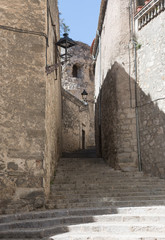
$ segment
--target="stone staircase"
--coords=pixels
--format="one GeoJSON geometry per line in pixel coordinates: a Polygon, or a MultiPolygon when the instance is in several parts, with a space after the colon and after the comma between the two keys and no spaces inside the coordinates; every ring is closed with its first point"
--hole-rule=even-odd
{"type": "Polygon", "coordinates": [[[8,215],[4,215],[0,216],[0,239],[9,240],[28,239],[35,240],[39,239],[70,240],[149,240],[165,240],[165,180],[147,176],[139,172],[126,172],[116,171],[107,166],[102,159],[94,158],[62,158],[59,163],[54,182],[51,186],[51,195],[49,200],[46,205],[47,210],[22,214],[8,215]]]}

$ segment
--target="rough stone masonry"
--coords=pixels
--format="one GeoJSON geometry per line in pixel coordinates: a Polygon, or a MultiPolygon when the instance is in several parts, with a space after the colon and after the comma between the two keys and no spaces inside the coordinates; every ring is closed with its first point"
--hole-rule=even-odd
{"type": "Polygon", "coordinates": [[[62,85],[64,89],[63,94],[63,132],[63,152],[70,152],[84,148],[95,146],[94,125],[94,79],[93,62],[92,57],[90,53],[90,48],[88,45],[81,42],[76,42],[76,44],[73,48],[69,49],[69,54],[72,56],[67,64],[63,66],[62,73],[62,85]],[[82,93],[84,89],[87,91],[88,95],[87,100],[88,104],[86,107],[82,100],[82,93]]]}
{"type": "Polygon", "coordinates": [[[49,195],[50,180],[53,175],[60,153],[61,127],[60,72],[54,72],[47,76],[45,72],[46,66],[55,63],[56,58],[55,43],[59,37],[59,26],[57,0],[42,1],[38,0],[32,1],[17,0],[13,2],[12,0],[1,0],[1,4],[0,47],[0,63],[1,67],[0,96],[0,110],[1,114],[0,123],[0,194],[0,213],[8,213],[25,210],[31,210],[44,205],[45,198],[49,195]]]}

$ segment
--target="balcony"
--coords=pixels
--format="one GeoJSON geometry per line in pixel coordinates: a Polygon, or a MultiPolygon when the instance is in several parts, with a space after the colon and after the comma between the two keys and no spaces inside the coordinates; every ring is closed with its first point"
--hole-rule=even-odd
{"type": "Polygon", "coordinates": [[[135,20],[138,20],[138,30],[139,30],[147,24],[154,18],[158,15],[163,11],[165,10],[165,0],[151,0],[151,1],[142,7],[139,12],[137,12],[135,16],[135,20]]]}

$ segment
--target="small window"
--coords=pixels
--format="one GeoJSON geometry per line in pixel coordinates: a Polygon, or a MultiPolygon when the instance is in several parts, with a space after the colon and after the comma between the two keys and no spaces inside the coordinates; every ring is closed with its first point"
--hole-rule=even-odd
{"type": "Polygon", "coordinates": [[[137,0],[137,6],[141,6],[145,5],[145,0],[137,0]]]}
{"type": "Polygon", "coordinates": [[[82,130],[82,149],[85,149],[85,132],[86,131],[82,130]]]}
{"type": "Polygon", "coordinates": [[[96,64],[94,62],[93,67],[93,75],[95,75],[96,64]]]}
{"type": "Polygon", "coordinates": [[[78,67],[75,65],[74,64],[72,73],[73,77],[78,77],[78,67]]]}

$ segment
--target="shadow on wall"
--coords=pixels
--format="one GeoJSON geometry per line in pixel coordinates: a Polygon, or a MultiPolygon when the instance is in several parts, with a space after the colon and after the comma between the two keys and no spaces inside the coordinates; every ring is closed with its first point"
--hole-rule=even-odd
{"type": "Polygon", "coordinates": [[[161,178],[165,178],[165,127],[165,113],[159,109],[157,102],[152,102],[151,96],[146,94],[138,85],[136,85],[137,91],[137,101],[138,117],[136,119],[135,102],[135,80],[129,76],[121,65],[116,62],[108,72],[105,79],[99,96],[96,105],[96,147],[98,157],[102,153],[102,157],[107,161],[110,166],[117,169],[121,169],[129,171],[133,170],[133,168],[138,169],[138,163],[136,122],[138,118],[139,123],[140,144],[142,171],[161,178]]]}
{"type": "Polygon", "coordinates": [[[113,82],[113,77],[115,80],[115,78],[111,72],[112,71],[108,71],[107,75],[103,84],[96,104],[95,117],[95,126],[96,130],[95,134],[96,144],[97,154],[99,157],[101,156],[107,160],[110,159],[110,166],[115,168],[116,158],[115,127],[115,126],[117,122],[117,109],[118,105],[117,101],[116,84],[114,80],[113,82]]]}

